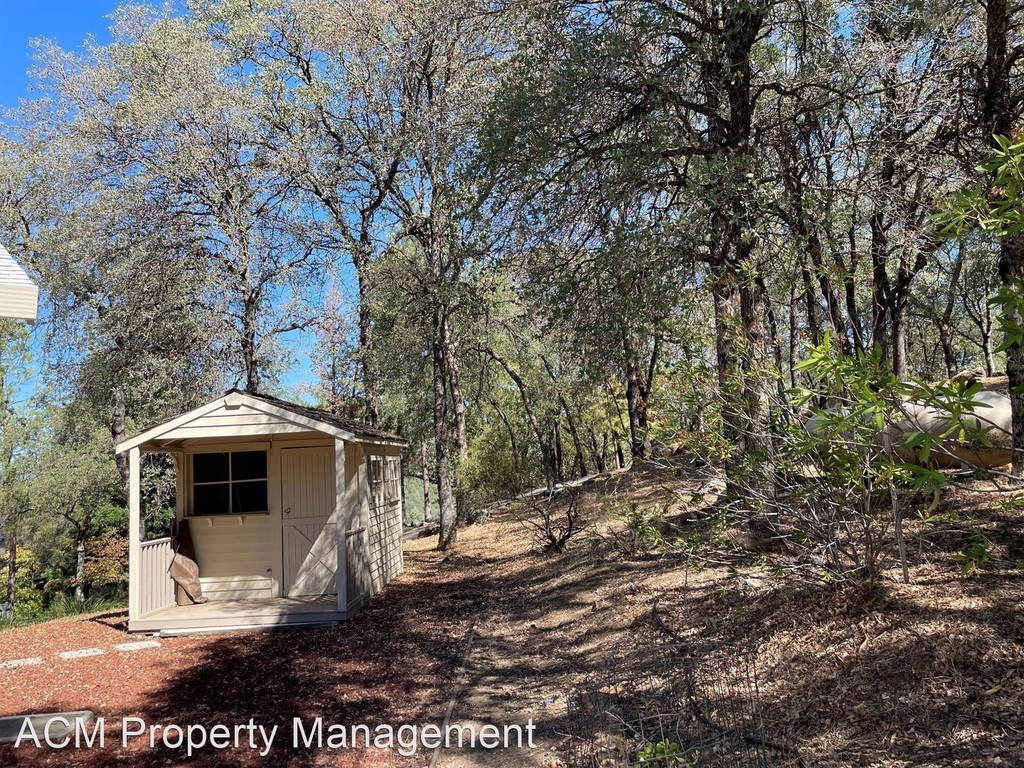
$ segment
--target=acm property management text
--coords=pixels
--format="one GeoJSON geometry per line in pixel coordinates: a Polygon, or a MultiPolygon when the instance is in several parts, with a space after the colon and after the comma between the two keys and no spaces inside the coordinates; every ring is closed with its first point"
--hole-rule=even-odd
{"type": "MultiPolygon", "coordinates": [[[[189,724],[148,724],[142,717],[124,717],[119,720],[120,736],[116,743],[125,748],[141,739],[148,748],[183,749],[189,757],[202,749],[251,749],[266,757],[277,744],[288,743],[294,749],[367,749],[395,750],[404,757],[415,755],[419,749],[432,750],[439,748],[536,749],[533,741],[535,726],[531,718],[526,725],[467,724],[381,725],[325,723],[321,717],[310,720],[294,717],[289,732],[278,725],[267,726],[250,721],[246,724],[189,724]]],[[[101,716],[91,723],[54,716],[40,726],[25,718],[15,746],[32,746],[43,749],[106,749],[107,721],[101,716]]]]}

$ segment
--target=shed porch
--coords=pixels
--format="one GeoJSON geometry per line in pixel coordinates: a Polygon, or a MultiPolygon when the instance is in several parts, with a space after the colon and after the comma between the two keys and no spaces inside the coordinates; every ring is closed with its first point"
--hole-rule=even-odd
{"type": "Polygon", "coordinates": [[[195,604],[182,606],[172,605],[151,612],[132,623],[132,631],[168,634],[209,630],[222,631],[272,626],[329,624],[347,619],[347,613],[338,610],[337,599],[334,595],[239,599],[235,600],[213,600],[204,604],[195,604]]]}

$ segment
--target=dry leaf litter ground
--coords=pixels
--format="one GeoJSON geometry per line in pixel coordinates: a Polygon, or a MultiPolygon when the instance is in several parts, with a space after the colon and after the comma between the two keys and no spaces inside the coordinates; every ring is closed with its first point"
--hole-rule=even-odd
{"type": "MultiPolygon", "coordinates": [[[[760,556],[708,546],[687,564],[682,557],[628,559],[614,544],[618,522],[603,517],[611,501],[671,507],[681,531],[721,542],[703,509],[714,497],[694,496],[692,509],[679,504],[707,479],[679,469],[622,473],[582,491],[590,526],[560,554],[545,553],[520,521],[528,508],[513,504],[494,511],[486,521],[461,530],[455,552],[438,553],[431,538],[406,543],[406,572],[352,620],[338,627],[160,639],[161,646],[124,654],[109,649],[127,640],[122,613],[76,618],[0,633],[0,662],[29,656],[46,657],[45,665],[0,670],[0,715],[88,708],[112,721],[134,715],[152,723],[265,723],[290,728],[291,718],[323,716],[326,723],[441,723],[454,690],[453,722],[524,723],[531,718],[537,726],[536,750],[444,750],[436,764],[442,768],[568,765],[574,695],[600,681],[619,680],[612,694],[628,694],[630,667],[666,641],[666,631],[693,643],[712,642],[739,658],[755,651],[760,713],[769,741],[796,749],[807,766],[1024,766],[1024,616],[1021,609],[1024,551],[1024,513],[979,483],[946,491],[935,522],[909,524],[912,585],[900,584],[896,568],[871,592],[826,587],[776,575],[785,555],[760,556]],[[965,577],[954,557],[982,535],[993,559],[965,577]],[[105,655],[65,661],[53,658],[58,651],[94,646],[108,649],[105,655]]],[[[295,749],[282,737],[266,759],[249,749],[200,753],[187,762],[200,766],[427,766],[432,755],[295,749]]],[[[108,729],[107,749],[72,752],[0,747],[0,765],[167,766],[187,761],[182,750],[151,750],[139,739],[120,749],[117,729],[108,729]]],[[[773,751],[771,765],[796,765],[791,755],[773,751]]]]}

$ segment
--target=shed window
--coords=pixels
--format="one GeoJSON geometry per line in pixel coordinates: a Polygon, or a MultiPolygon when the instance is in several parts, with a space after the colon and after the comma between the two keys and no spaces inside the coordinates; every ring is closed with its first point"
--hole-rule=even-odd
{"type": "Polygon", "coordinates": [[[193,454],[193,515],[247,514],[268,512],[269,508],[268,499],[268,473],[267,450],[193,454]]]}
{"type": "Polygon", "coordinates": [[[401,488],[401,459],[397,456],[387,456],[384,468],[385,499],[389,502],[394,502],[400,500],[401,488]]]}

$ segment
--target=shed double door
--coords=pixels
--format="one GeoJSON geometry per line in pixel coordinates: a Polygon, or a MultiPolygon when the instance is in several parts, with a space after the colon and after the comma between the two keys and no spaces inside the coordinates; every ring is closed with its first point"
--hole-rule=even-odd
{"type": "Polygon", "coordinates": [[[337,531],[332,517],[335,509],[335,468],[333,447],[289,448],[281,450],[283,575],[283,594],[290,597],[337,594],[337,531]]]}

